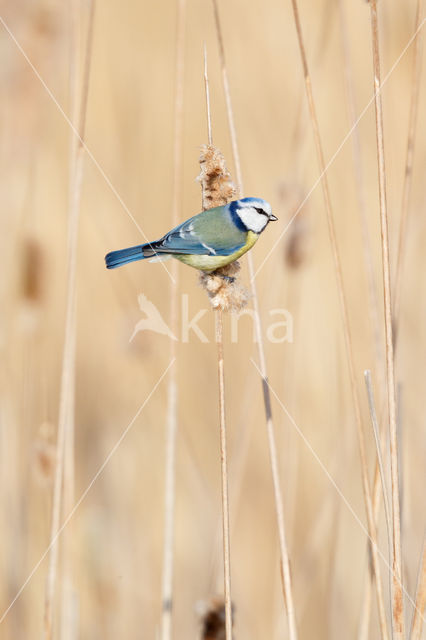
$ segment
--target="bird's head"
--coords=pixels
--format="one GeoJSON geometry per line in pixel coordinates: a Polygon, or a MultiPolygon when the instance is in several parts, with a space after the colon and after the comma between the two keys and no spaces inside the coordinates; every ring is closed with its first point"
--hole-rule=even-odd
{"type": "Polygon", "coordinates": [[[272,213],[270,204],[264,200],[259,198],[246,197],[239,200],[234,201],[229,204],[230,209],[236,223],[242,226],[247,230],[259,234],[264,230],[270,221],[276,221],[277,217],[272,213]]]}

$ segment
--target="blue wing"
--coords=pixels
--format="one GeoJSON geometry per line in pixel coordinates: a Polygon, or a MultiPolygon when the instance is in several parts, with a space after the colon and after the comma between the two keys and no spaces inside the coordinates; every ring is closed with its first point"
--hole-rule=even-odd
{"type": "Polygon", "coordinates": [[[203,212],[187,220],[172,230],[159,240],[117,251],[110,252],[105,258],[107,268],[112,269],[134,261],[141,260],[160,254],[175,254],[223,256],[231,255],[243,247],[247,240],[247,232],[241,230],[234,223],[229,213],[228,207],[218,207],[203,212]]]}
{"type": "Polygon", "coordinates": [[[236,228],[227,211],[225,212],[223,207],[208,210],[186,221],[165,235],[155,246],[155,250],[161,253],[178,253],[183,254],[228,256],[237,251],[245,245],[247,238],[247,233],[236,228]]]}

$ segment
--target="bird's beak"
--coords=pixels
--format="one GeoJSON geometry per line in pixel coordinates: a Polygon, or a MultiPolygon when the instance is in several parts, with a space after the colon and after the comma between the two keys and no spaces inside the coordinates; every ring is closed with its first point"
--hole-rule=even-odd
{"type": "Polygon", "coordinates": [[[275,215],[271,214],[270,213],[269,220],[270,221],[277,221],[278,219],[275,215]]]}

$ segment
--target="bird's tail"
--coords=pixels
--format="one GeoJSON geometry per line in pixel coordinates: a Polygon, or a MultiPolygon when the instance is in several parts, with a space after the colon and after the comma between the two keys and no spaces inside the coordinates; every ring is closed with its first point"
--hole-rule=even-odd
{"type": "Polygon", "coordinates": [[[155,247],[155,242],[153,243],[149,243],[111,252],[105,256],[105,261],[107,269],[113,269],[131,262],[153,257],[156,256],[155,247]]]}

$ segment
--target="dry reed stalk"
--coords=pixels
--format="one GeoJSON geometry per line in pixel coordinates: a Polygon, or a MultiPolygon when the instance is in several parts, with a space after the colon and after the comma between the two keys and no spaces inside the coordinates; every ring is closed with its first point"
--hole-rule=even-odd
{"type": "MultiPolygon", "coordinates": [[[[379,470],[383,499],[388,540],[389,555],[391,548],[391,519],[388,499],[388,495],[383,459],[382,447],[376,409],[375,404],[373,388],[370,371],[366,370],[364,374],[368,400],[370,416],[373,430],[376,448],[376,457],[379,470]]],[[[373,510],[374,508],[374,499],[373,501],[373,510]]],[[[377,515],[375,519],[377,523],[377,515]]]]}
{"type": "Polygon", "coordinates": [[[375,577],[376,590],[381,634],[384,640],[388,639],[388,634],[378,553],[376,528],[374,518],[368,475],[365,436],[362,423],[360,403],[356,382],[352,337],[349,324],[349,317],[343,279],[340,254],[338,247],[334,220],[322,146],[306,54],[298,8],[297,0],[292,0],[292,4],[296,29],[302,64],[311,122],[313,130],[318,163],[321,175],[321,182],[327,218],[328,229],[337,283],[338,294],[342,317],[345,343],[350,377],[350,385],[355,414],[360,454],[363,490],[366,509],[368,531],[371,543],[372,559],[375,577]]]}
{"type": "Polygon", "coordinates": [[[61,514],[63,510],[62,498],[65,452],[65,445],[72,442],[74,426],[75,341],[76,333],[75,313],[76,299],[76,276],[78,229],[83,169],[85,128],[93,36],[95,0],[91,0],[89,7],[89,21],[88,25],[81,97],[77,131],[78,141],[75,145],[73,178],[70,187],[69,213],[68,259],[66,318],[61,380],[59,417],[58,422],[57,451],[53,495],[49,558],[49,563],[46,584],[44,622],[44,638],[50,640],[53,632],[53,602],[55,594],[58,558],[58,543],[57,536],[60,526],[61,514]]]}
{"type": "Polygon", "coordinates": [[[384,147],[383,115],[380,88],[381,84],[378,21],[376,0],[370,0],[370,8],[373,58],[377,149],[378,163],[382,264],[386,353],[386,375],[391,466],[392,519],[393,535],[392,558],[392,625],[394,638],[402,640],[405,636],[404,629],[404,610],[402,576],[402,561],[399,484],[397,430],[396,417],[396,400],[393,343],[391,291],[386,190],[386,179],[384,147]]]}
{"type": "MultiPolygon", "coordinates": [[[[276,444],[271,405],[271,398],[268,379],[263,337],[255,279],[255,273],[252,255],[248,253],[247,258],[248,262],[254,312],[254,322],[258,348],[266,422],[271,468],[274,492],[274,500],[277,522],[280,552],[280,569],[283,592],[283,598],[287,613],[287,621],[290,640],[297,640],[296,620],[293,599],[289,557],[287,545],[281,485],[276,444]]],[[[225,53],[217,0],[212,0],[219,51],[223,85],[225,96],[229,129],[237,178],[238,192],[241,197],[243,191],[243,183],[239,152],[225,57],[225,53]]]]}
{"type": "MultiPolygon", "coordinates": [[[[68,526],[63,532],[61,546],[62,587],[61,600],[60,623],[60,640],[73,640],[76,636],[76,620],[73,593],[72,559],[74,555],[72,530],[68,526]]],[[[75,346],[76,334],[74,317],[73,322],[72,338],[74,342],[70,350],[73,355],[73,361],[70,365],[73,373],[70,379],[68,394],[71,401],[68,408],[68,425],[65,436],[64,448],[62,513],[69,514],[74,506],[74,489],[75,479],[74,456],[74,425],[75,371],[75,346]]],[[[71,118],[74,128],[78,126],[79,93],[80,42],[80,31],[79,27],[80,7],[77,0],[72,0],[69,7],[70,29],[69,56],[69,89],[71,118]]],[[[77,137],[73,135],[70,142],[69,171],[70,197],[72,199],[72,187],[75,178],[78,143],[77,137]]]]}
{"type": "MultiPolygon", "coordinates": [[[[378,291],[375,280],[374,265],[368,223],[367,202],[366,189],[363,169],[359,128],[355,127],[352,132],[352,152],[358,209],[363,243],[364,257],[364,262],[367,279],[369,302],[368,308],[373,339],[376,373],[380,378],[380,390],[384,389],[383,364],[383,357],[381,339],[381,330],[378,291]]],[[[349,123],[351,127],[357,119],[357,110],[353,82],[353,70],[345,10],[344,0],[339,0],[339,13],[345,84],[345,92],[349,123]]]]}
{"type": "Polygon", "coordinates": [[[426,606],[426,537],[423,543],[422,555],[419,568],[419,572],[415,603],[410,636],[410,640],[421,640],[424,617],[424,613],[426,606]]]}
{"type": "Polygon", "coordinates": [[[230,538],[228,485],[227,466],[226,431],[225,404],[224,371],[223,342],[223,313],[221,309],[216,309],[215,314],[216,325],[215,328],[216,340],[218,351],[218,369],[219,391],[220,421],[220,443],[221,465],[222,491],[223,533],[224,584],[225,608],[225,634],[226,640],[232,640],[232,623],[231,577],[230,564],[230,538]]]}
{"type": "MultiPolygon", "coordinates": [[[[374,579],[374,573],[370,563],[368,572],[366,572],[364,580],[364,587],[362,593],[362,600],[360,620],[358,636],[358,640],[367,640],[369,632],[369,625],[371,610],[371,597],[374,579]]],[[[375,469],[373,479],[372,500],[374,520],[377,528],[380,508],[380,498],[382,494],[381,487],[383,484],[381,479],[380,460],[376,457],[375,469]]],[[[382,419],[378,436],[378,442],[381,443],[381,449],[386,441],[386,421],[382,419]]],[[[386,521],[388,524],[388,518],[386,515],[386,521]]],[[[377,442],[376,447],[377,450],[377,442]]]]}
{"type": "MultiPolygon", "coordinates": [[[[371,604],[374,585],[374,571],[369,553],[368,569],[365,573],[364,580],[364,585],[362,591],[362,600],[358,634],[357,636],[358,640],[366,640],[369,636],[369,629],[371,613],[371,604]]],[[[380,465],[377,455],[373,481],[372,498],[373,514],[376,527],[378,526],[379,513],[380,507],[380,496],[382,495],[381,486],[382,488],[380,465]]],[[[385,421],[382,421],[379,434],[378,442],[383,443],[385,440],[385,421]]],[[[370,543],[368,542],[367,550],[370,550],[370,543]]]]}
{"type": "MultiPolygon", "coordinates": [[[[72,528],[66,526],[62,533],[61,552],[62,586],[60,618],[60,640],[74,640],[77,636],[76,608],[73,593],[73,580],[72,576],[73,570],[74,545],[73,541],[72,528]]],[[[64,443],[62,512],[66,514],[70,513],[74,505],[74,483],[75,479],[74,456],[74,439],[75,411],[74,402],[70,402],[75,396],[75,375],[70,378],[68,392],[70,400],[68,408],[67,424],[64,443]]],[[[73,330],[73,345],[69,348],[74,357],[70,367],[75,372],[75,349],[76,331],[73,330]]],[[[73,322],[75,327],[75,316],[73,322]]]]}
{"type": "MultiPolygon", "coordinates": [[[[364,586],[362,593],[362,600],[360,620],[358,635],[358,640],[366,640],[369,635],[369,626],[371,611],[371,598],[373,587],[374,573],[369,562],[369,570],[365,573],[364,586]]],[[[384,493],[384,487],[387,486],[383,479],[384,478],[382,457],[380,458],[377,454],[373,482],[372,495],[373,513],[375,522],[377,527],[379,518],[380,498],[382,494],[387,497],[387,493],[384,493]]],[[[377,420],[374,402],[371,379],[367,384],[367,391],[369,395],[369,405],[376,444],[376,452],[385,448],[384,444],[386,440],[386,425],[384,419],[377,430],[377,420]]],[[[391,526],[390,511],[387,498],[385,504],[385,514],[388,537],[389,553],[391,548],[390,534],[391,526]]]]}
{"type": "MultiPolygon", "coordinates": [[[[166,450],[165,463],[164,514],[164,530],[162,586],[161,640],[170,640],[172,636],[173,589],[174,539],[175,523],[175,489],[176,443],[178,426],[177,413],[178,393],[176,367],[172,367],[169,373],[167,396],[166,450]]],[[[181,204],[183,126],[184,76],[184,68],[186,0],[178,0],[177,11],[176,54],[176,62],[175,75],[176,80],[174,114],[174,145],[172,201],[172,228],[176,227],[180,218],[181,204]]],[[[177,261],[172,261],[171,269],[170,302],[170,327],[173,335],[177,335],[178,325],[178,276],[177,261]]],[[[176,361],[176,341],[170,338],[170,360],[176,361]]]]}
{"type": "Polygon", "coordinates": [[[204,85],[205,89],[206,109],[207,119],[208,139],[209,145],[212,145],[212,133],[211,112],[210,97],[209,82],[208,73],[207,54],[207,50],[205,42],[204,44],[204,85]]]}
{"type": "MultiPolygon", "coordinates": [[[[371,596],[374,579],[374,573],[370,564],[369,571],[365,574],[364,587],[362,594],[362,600],[358,640],[365,640],[368,638],[369,624],[371,609],[371,596]]],[[[372,501],[374,520],[377,528],[380,508],[381,486],[382,486],[380,464],[379,460],[376,455],[376,460],[373,480],[372,495],[372,501]]],[[[379,431],[378,441],[383,449],[386,439],[386,421],[382,420],[379,431]]]]}
{"type": "Polygon", "coordinates": [[[419,32],[423,11],[423,0],[417,0],[416,14],[414,32],[416,35],[412,64],[412,79],[410,109],[407,142],[405,168],[403,188],[400,225],[399,234],[394,289],[393,315],[394,335],[394,339],[395,345],[397,338],[401,291],[407,232],[412,186],[413,163],[419,98],[420,82],[421,76],[422,42],[422,36],[419,32]]]}
{"type": "MultiPolygon", "coordinates": [[[[201,283],[211,299],[211,285],[217,282],[218,278],[222,281],[217,292],[214,286],[214,294],[223,292],[224,297],[213,307],[215,311],[215,337],[217,346],[218,364],[220,440],[222,507],[223,557],[224,579],[225,635],[226,640],[232,640],[232,628],[233,624],[232,613],[230,549],[229,499],[227,462],[225,393],[224,372],[223,335],[223,311],[228,309],[227,300],[232,294],[234,284],[216,274],[219,272],[228,277],[233,265],[229,265],[212,274],[202,273],[200,277],[201,283]]],[[[228,171],[222,154],[213,146],[206,48],[204,50],[204,75],[206,98],[208,137],[208,144],[202,148],[200,159],[200,174],[199,179],[202,190],[202,206],[204,210],[225,204],[233,198],[235,190],[228,171]]]]}

